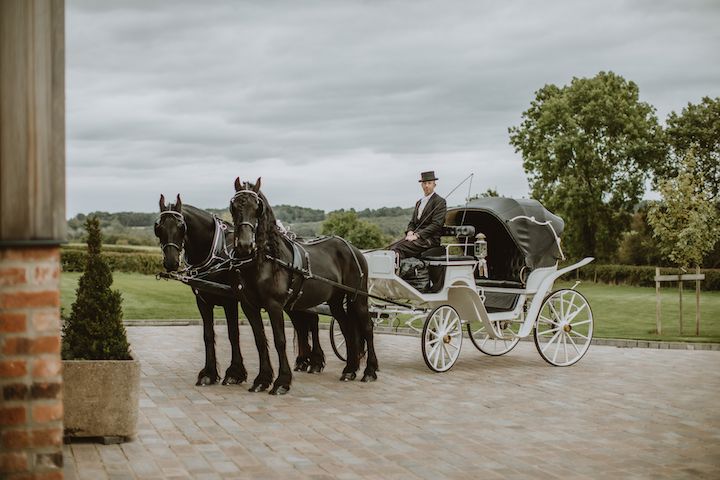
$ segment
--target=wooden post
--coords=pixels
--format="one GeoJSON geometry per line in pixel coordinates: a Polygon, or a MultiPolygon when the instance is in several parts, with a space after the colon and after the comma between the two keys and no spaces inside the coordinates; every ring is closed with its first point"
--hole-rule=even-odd
{"type": "Polygon", "coordinates": [[[656,289],[656,332],[658,335],[662,335],[661,320],[661,307],[660,286],[660,282],[658,278],[660,274],[660,268],[656,266],[656,279],[655,283],[656,289]]]}
{"type": "Polygon", "coordinates": [[[679,293],[679,323],[680,335],[684,334],[683,333],[683,288],[682,271],[683,270],[679,269],[678,283],[679,293]]]}
{"type": "Polygon", "coordinates": [[[669,282],[678,282],[679,293],[680,323],[680,333],[682,336],[683,330],[683,310],[682,306],[683,288],[683,281],[696,281],[696,335],[699,335],[700,311],[700,281],[705,279],[705,275],[700,273],[700,268],[696,266],[696,273],[683,275],[681,269],[681,273],[677,275],[660,275],[660,268],[656,267],[655,283],[656,289],[656,329],[659,336],[661,333],[661,310],[660,283],[664,281],[669,282]]]}
{"type": "Polygon", "coordinates": [[[65,239],[65,29],[64,2],[60,0],[0,0],[0,346],[0,381],[3,391],[0,401],[0,478],[63,478],[63,401],[62,397],[60,293],[59,288],[60,263],[59,246],[65,239]]]}
{"type": "Polygon", "coordinates": [[[64,2],[49,0],[0,0],[0,160],[0,247],[60,245],[65,240],[66,232],[65,203],[65,101],[64,2]]]}
{"type": "MultiPolygon", "coordinates": [[[[700,309],[700,280],[698,279],[696,282],[696,336],[700,336],[700,316],[701,318],[700,309]]],[[[700,273],[700,267],[696,265],[696,273],[699,277],[700,273]]]]}

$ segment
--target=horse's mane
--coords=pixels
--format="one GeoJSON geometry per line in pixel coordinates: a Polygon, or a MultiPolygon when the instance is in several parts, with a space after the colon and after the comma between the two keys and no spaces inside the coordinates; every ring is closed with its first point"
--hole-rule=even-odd
{"type": "MultiPolygon", "coordinates": [[[[256,237],[257,247],[259,252],[264,252],[277,259],[280,252],[280,246],[281,238],[277,228],[276,218],[272,209],[267,199],[261,191],[256,192],[262,203],[262,212],[258,220],[257,233],[256,237]]],[[[245,181],[245,188],[251,190],[253,189],[255,185],[245,181]]]]}

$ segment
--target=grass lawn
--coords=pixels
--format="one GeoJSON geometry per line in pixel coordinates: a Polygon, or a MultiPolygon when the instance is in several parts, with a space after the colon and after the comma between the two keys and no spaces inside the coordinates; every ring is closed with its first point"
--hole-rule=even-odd
{"type": "MultiPolygon", "coordinates": [[[[595,337],[678,341],[720,342],[720,292],[703,292],[701,298],[701,337],[695,337],[695,303],[694,290],[688,291],[686,286],[684,301],[684,336],[679,336],[678,293],[676,288],[666,287],[662,290],[662,316],[663,336],[655,336],[655,289],[651,288],[582,283],[576,288],[588,298],[595,318],[595,337]]],[[[124,319],[200,319],[194,297],[188,287],[174,281],[155,280],[154,276],[115,272],[113,288],[122,291],[124,319]]],[[[80,273],[66,272],[61,275],[61,295],[62,305],[68,312],[74,298],[80,273]]],[[[216,318],[225,318],[222,309],[216,307],[216,318]]],[[[572,283],[558,282],[555,288],[570,287],[572,283]]]]}
{"type": "MultiPolygon", "coordinates": [[[[683,336],[679,331],[679,294],[676,287],[665,287],[661,289],[661,315],[663,336],[655,335],[656,309],[656,296],[654,288],[588,283],[582,283],[576,288],[588,298],[594,316],[596,337],[676,341],[720,342],[720,292],[701,292],[701,308],[700,336],[695,337],[695,294],[693,281],[692,290],[688,291],[690,283],[685,284],[683,300],[683,336]]],[[[571,282],[557,282],[555,288],[572,286],[571,282]]]]}
{"type": "MultiPolygon", "coordinates": [[[[189,287],[176,281],[156,280],[154,276],[131,273],[113,272],[114,282],[112,288],[120,291],[123,298],[123,311],[125,319],[201,319],[200,315],[197,309],[194,296],[189,287]]],[[[62,272],[61,277],[61,306],[69,313],[71,305],[75,298],[75,292],[81,272],[62,272]]]]}

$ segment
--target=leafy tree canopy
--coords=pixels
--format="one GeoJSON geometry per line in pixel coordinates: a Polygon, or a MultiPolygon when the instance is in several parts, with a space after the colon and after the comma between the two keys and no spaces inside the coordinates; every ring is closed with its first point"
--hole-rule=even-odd
{"type": "Polygon", "coordinates": [[[359,248],[377,248],[382,246],[387,242],[378,226],[367,221],[359,219],[356,211],[337,211],[329,213],[324,223],[322,224],[321,233],[325,235],[337,235],[344,238],[352,243],[359,248]]]}
{"type": "Polygon", "coordinates": [[[709,192],[704,189],[705,182],[702,173],[698,171],[694,152],[692,148],[681,163],[677,176],[659,181],[659,186],[663,199],[649,209],[648,219],[659,245],[661,253],[680,267],[700,266],[705,255],[712,250],[720,235],[718,211],[709,192]]]}
{"type": "Polygon", "coordinates": [[[662,133],[652,106],[639,100],[639,86],[611,72],[601,72],[592,78],[573,78],[570,85],[561,87],[549,84],[537,91],[529,109],[522,113],[522,123],[509,129],[511,145],[522,155],[524,169],[528,175],[532,196],[566,220],[566,227],[563,240],[565,251],[572,257],[591,255],[606,260],[615,252],[622,233],[628,226],[633,208],[642,196],[649,171],[656,168],[666,155],[662,133]]]}
{"type": "Polygon", "coordinates": [[[703,176],[703,188],[707,191],[716,199],[720,198],[720,97],[713,98],[704,97],[700,103],[696,105],[689,103],[679,115],[672,111],[667,119],[666,136],[670,151],[669,161],[665,168],[659,173],[661,177],[670,178],[676,175],[684,157],[693,149],[696,169],[703,176]]]}

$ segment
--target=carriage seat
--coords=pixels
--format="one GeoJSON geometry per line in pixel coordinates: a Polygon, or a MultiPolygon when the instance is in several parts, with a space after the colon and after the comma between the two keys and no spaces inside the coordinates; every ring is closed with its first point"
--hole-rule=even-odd
{"type": "MultiPolygon", "coordinates": [[[[474,237],[475,233],[475,227],[471,225],[465,225],[451,226],[445,225],[442,232],[442,236],[453,236],[459,239],[461,238],[474,237]]],[[[449,260],[446,256],[446,250],[444,246],[435,246],[426,250],[419,255],[419,259],[430,261],[444,261],[449,260]]],[[[467,256],[453,255],[449,257],[450,261],[460,261],[475,260],[475,256],[467,256]]]]}
{"type": "Polygon", "coordinates": [[[476,285],[482,287],[508,288],[517,289],[524,289],[525,287],[521,282],[509,280],[498,280],[483,278],[476,278],[475,281],[476,285]]]}
{"type": "Polygon", "coordinates": [[[474,261],[477,259],[473,256],[459,255],[451,255],[447,256],[443,255],[435,256],[421,256],[422,259],[429,262],[442,262],[465,261],[474,261]]]}

